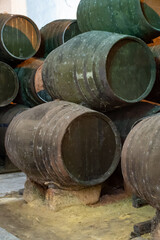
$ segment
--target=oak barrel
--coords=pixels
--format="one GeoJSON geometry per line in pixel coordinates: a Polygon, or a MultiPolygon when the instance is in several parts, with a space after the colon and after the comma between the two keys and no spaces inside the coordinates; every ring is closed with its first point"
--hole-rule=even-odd
{"type": "Polygon", "coordinates": [[[114,123],[119,131],[121,138],[123,144],[125,140],[133,125],[140,121],[141,120],[146,117],[151,116],[160,112],[160,105],[155,104],[157,103],[147,102],[141,102],[115,110],[107,113],[106,114],[114,123]]]}
{"type": "Polygon", "coordinates": [[[78,27],[77,21],[76,20],[66,19],[59,19],[61,20],[56,20],[51,22],[47,24],[43,27],[40,30],[42,40],[41,43],[40,48],[38,52],[39,56],[43,57],[47,57],[47,56],[50,52],[64,43],[75,36],[81,33],[78,27]]]}
{"type": "Polygon", "coordinates": [[[151,42],[152,39],[160,35],[160,5],[159,1],[155,0],[100,0],[102,1],[94,0],[81,0],[78,7],[77,12],[77,19],[80,30],[83,32],[94,30],[99,30],[113,32],[130,35],[136,36],[146,41],[147,42],[151,42]]]}
{"type": "Polygon", "coordinates": [[[159,138],[160,132],[160,113],[155,115],[147,118],[142,121],[135,126],[131,131],[127,137],[123,146],[121,160],[122,158],[122,170],[125,181],[127,185],[131,187],[132,191],[137,195],[146,201],[155,208],[160,209],[160,189],[159,176],[160,166],[159,162],[160,150],[160,136],[159,138]]]}
{"type": "Polygon", "coordinates": [[[20,89],[16,99],[15,100],[16,103],[18,103],[26,105],[30,107],[46,102],[51,101],[52,99],[48,93],[44,88],[43,84],[41,71],[42,71],[43,60],[34,58],[30,58],[18,65],[15,69],[16,72],[19,80],[20,89]]]}
{"type": "Polygon", "coordinates": [[[141,40],[136,37],[100,31],[92,31],[78,35],[75,37],[51,52],[45,60],[42,71],[42,76],[44,84],[49,93],[52,97],[81,104],[98,110],[105,109],[111,109],[139,101],[147,96],[151,90],[155,81],[156,75],[156,67],[154,58],[148,46],[141,40]]]}
{"type": "Polygon", "coordinates": [[[5,107],[1,108],[0,109],[0,156],[2,156],[6,155],[5,150],[4,142],[5,136],[6,131],[9,125],[13,118],[19,114],[20,113],[28,109],[28,107],[21,105],[17,105],[19,104],[13,105],[11,104],[5,107]]]}
{"type": "Polygon", "coordinates": [[[154,44],[156,45],[150,46],[150,49],[155,59],[156,63],[156,80],[154,85],[150,93],[147,97],[146,99],[150,101],[154,101],[155,102],[160,103],[160,45],[158,44],[154,44]]]}
{"type": "Polygon", "coordinates": [[[15,98],[18,92],[19,88],[19,84],[17,76],[12,67],[5,63],[0,61],[0,107],[6,106],[7,105],[11,103],[15,98]]]}
{"type": "Polygon", "coordinates": [[[0,14],[0,31],[1,35],[0,40],[0,59],[3,61],[9,62],[10,63],[18,61],[22,61],[27,59],[33,56],[37,51],[40,45],[41,38],[39,29],[38,28],[34,22],[29,18],[25,16],[21,15],[5,14],[0,14]]]}
{"type": "Polygon", "coordinates": [[[7,130],[5,141],[6,150],[8,155],[14,164],[20,169],[25,172],[30,179],[42,185],[48,185],[53,184],[57,187],[64,189],[73,188],[78,188],[81,186],[90,186],[98,184],[107,179],[114,171],[119,161],[121,148],[120,139],[115,126],[109,118],[102,114],[79,105],[63,101],[55,100],[55,101],[39,105],[20,114],[15,118],[12,121],[7,130]]]}

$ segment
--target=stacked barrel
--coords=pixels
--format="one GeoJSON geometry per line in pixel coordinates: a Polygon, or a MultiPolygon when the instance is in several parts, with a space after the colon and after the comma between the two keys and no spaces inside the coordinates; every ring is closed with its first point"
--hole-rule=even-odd
{"type": "Polygon", "coordinates": [[[4,140],[6,131],[9,124],[14,117],[14,116],[27,109],[27,107],[22,105],[12,104],[17,95],[21,86],[17,75],[14,69],[17,64],[33,56],[37,52],[40,45],[40,33],[36,25],[32,20],[27,17],[20,15],[0,14],[0,31],[1,35],[0,42],[0,172],[8,172],[17,170],[10,161],[6,155],[4,145],[4,140]]]}
{"type": "MultiPolygon", "coordinates": [[[[30,180],[39,184],[45,188],[52,186],[63,189],[78,189],[99,184],[107,180],[116,169],[119,163],[121,152],[121,144],[120,137],[125,146],[125,140],[134,124],[142,124],[145,118],[154,115],[158,118],[160,107],[158,103],[160,99],[159,90],[159,60],[160,50],[159,46],[149,46],[153,38],[160,36],[160,19],[159,14],[160,4],[155,8],[157,1],[99,0],[81,0],[77,10],[77,20],[57,20],[48,24],[41,29],[41,42],[39,50],[35,41],[39,39],[38,30],[34,32],[30,25],[25,32],[22,25],[16,39],[12,38],[16,43],[16,50],[6,40],[7,45],[12,51],[12,55],[19,55],[15,65],[12,56],[4,58],[13,66],[19,80],[20,89],[15,100],[17,108],[19,103],[31,108],[26,110],[21,106],[21,111],[10,121],[5,137],[5,144],[7,155],[15,165],[27,175],[30,180]],[[32,49],[28,42],[22,44],[25,35],[33,46],[35,56],[31,55],[25,58],[27,49],[32,49]],[[158,102],[156,104],[145,100],[146,99],[158,102]],[[31,39],[29,34],[33,35],[31,39]]],[[[8,30],[15,25],[9,24],[8,30]]],[[[4,145],[4,137],[2,140],[4,145]]]]}

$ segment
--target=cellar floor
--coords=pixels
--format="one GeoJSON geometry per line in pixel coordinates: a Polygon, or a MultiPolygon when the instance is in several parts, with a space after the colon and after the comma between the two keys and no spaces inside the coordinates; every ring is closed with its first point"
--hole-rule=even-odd
{"type": "MultiPolygon", "coordinates": [[[[130,197],[127,196],[123,190],[119,190],[110,195],[105,195],[101,198],[99,203],[92,206],[85,206],[81,205],[77,206],[72,206],[56,212],[52,211],[45,207],[41,206],[42,207],[37,206],[31,207],[27,204],[24,201],[20,195],[14,191],[0,197],[0,228],[4,229],[18,238],[22,240],[96,240],[128,240],[134,224],[140,222],[150,219],[154,216],[155,210],[148,205],[138,209],[133,208],[130,197]]],[[[23,185],[25,179],[23,175],[19,175],[17,181],[20,181],[23,185]]],[[[4,189],[3,185],[5,181],[0,181],[0,189],[4,189]]],[[[146,239],[151,239],[149,234],[143,237],[146,239]]],[[[14,181],[10,177],[10,184],[14,181]]]]}

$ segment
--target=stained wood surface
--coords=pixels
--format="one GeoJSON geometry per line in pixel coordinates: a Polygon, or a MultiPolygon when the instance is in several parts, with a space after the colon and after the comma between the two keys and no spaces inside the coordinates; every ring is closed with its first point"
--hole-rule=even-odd
{"type": "Polygon", "coordinates": [[[19,85],[17,76],[13,69],[7,64],[3,62],[0,62],[0,107],[6,106],[7,105],[13,101],[17,94],[18,93],[19,85]]]}
{"type": "Polygon", "coordinates": [[[6,140],[6,150],[8,155],[16,166],[26,173],[30,179],[44,186],[54,185],[59,188],[64,189],[78,189],[86,186],[90,186],[98,184],[106,180],[113,173],[117,166],[119,161],[121,147],[119,135],[114,125],[109,118],[97,112],[73,103],[55,100],[55,101],[37,106],[22,113],[12,120],[7,131],[6,140]]]}

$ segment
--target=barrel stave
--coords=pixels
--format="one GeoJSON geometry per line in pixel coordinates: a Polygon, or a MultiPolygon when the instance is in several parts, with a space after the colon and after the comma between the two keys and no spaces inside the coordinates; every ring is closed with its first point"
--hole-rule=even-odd
{"type": "Polygon", "coordinates": [[[44,186],[46,185],[53,184],[62,189],[77,189],[98,184],[102,182],[110,176],[118,165],[121,145],[119,135],[113,123],[104,115],[84,107],[72,103],[55,100],[54,102],[46,103],[33,108],[21,114],[15,119],[12,122],[7,131],[6,142],[6,146],[7,152],[14,164],[27,174],[30,179],[44,186]]]}

